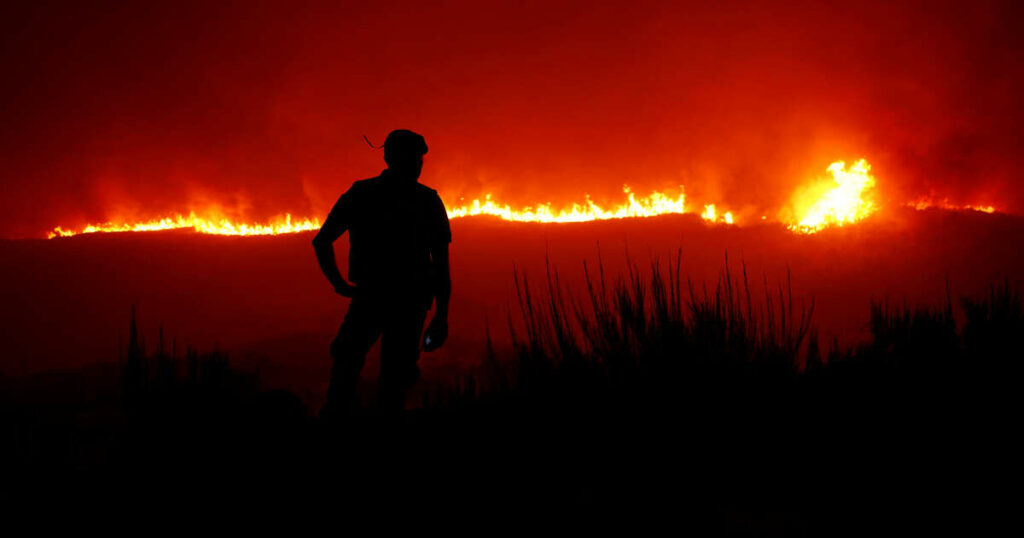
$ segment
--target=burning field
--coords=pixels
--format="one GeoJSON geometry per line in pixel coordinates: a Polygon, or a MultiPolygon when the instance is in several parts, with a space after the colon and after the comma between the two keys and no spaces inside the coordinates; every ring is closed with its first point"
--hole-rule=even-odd
{"type": "MultiPolygon", "coordinates": [[[[688,199],[682,185],[675,196],[658,191],[639,198],[626,186],[624,203],[544,204],[514,208],[489,196],[446,207],[453,227],[452,266],[454,287],[452,345],[423,358],[425,379],[444,384],[477,368],[490,340],[503,353],[512,352],[507,326],[515,311],[514,276],[543,279],[554,267],[567,294],[583,294],[585,265],[601,262],[613,273],[624,273],[635,265],[644,271],[678,258],[686,279],[703,291],[719,282],[721,270],[745,271],[770,304],[773,291],[784,282],[802,304],[815,305],[811,326],[825,341],[852,347],[869,339],[867,315],[873,302],[894,300],[939,305],[948,292],[976,294],[995,281],[1022,276],[1020,217],[997,212],[992,205],[955,204],[924,195],[897,201],[885,199],[871,164],[862,158],[849,164],[837,160],[792,190],[785,205],[758,216],[748,208],[688,199]]],[[[3,365],[8,373],[27,373],[112,359],[124,353],[124,323],[128,311],[138,308],[145,332],[198,348],[220,346],[237,352],[236,360],[272,373],[263,377],[269,385],[297,391],[312,409],[322,405],[330,359],[326,351],[347,303],[327,290],[308,242],[321,218],[287,216],[265,222],[241,222],[198,208],[188,213],[144,221],[120,221],[51,230],[45,240],[6,242],[8,304],[7,340],[19,359],[3,365]],[[45,336],[55,330],[64,336],[55,340],[45,336]]],[[[338,260],[347,260],[345,237],[335,245],[338,260]]]]}
{"type": "MultiPolygon", "coordinates": [[[[9,3],[0,8],[0,118],[0,418],[3,423],[0,501],[75,503],[109,498],[294,503],[305,509],[327,498],[332,510],[378,502],[530,512],[532,504],[678,516],[695,530],[824,535],[877,529],[888,519],[941,528],[960,513],[969,532],[1011,510],[977,476],[1004,476],[1018,448],[1005,433],[1017,417],[1024,307],[1024,200],[1019,89],[1024,83],[1020,2],[728,2],[457,2],[441,3],[9,3]],[[378,415],[379,342],[371,351],[358,383],[357,407],[340,425],[319,418],[332,368],[329,347],[350,307],[343,283],[327,282],[311,243],[338,199],[358,180],[410,165],[372,142],[405,127],[426,137],[419,182],[437,191],[452,227],[449,338],[438,351],[420,353],[420,376],[400,413],[378,415]],[[324,479],[346,485],[318,498],[324,479]]],[[[333,243],[342,275],[348,276],[348,236],[333,243]]],[[[403,206],[392,195],[378,216],[403,206]]]]}
{"type": "MultiPolygon", "coordinates": [[[[725,267],[738,272],[743,264],[760,297],[786,282],[799,303],[816,305],[811,322],[826,342],[836,338],[846,347],[867,339],[867,317],[872,300],[940,305],[948,291],[964,295],[980,293],[991,283],[1024,274],[1021,217],[964,209],[919,209],[901,205],[854,224],[823,226],[762,221],[732,224],[707,221],[707,212],[563,223],[509,222],[496,215],[453,218],[452,268],[453,288],[451,345],[422,357],[425,378],[443,383],[478,366],[485,352],[487,331],[501,353],[511,352],[507,323],[517,313],[514,274],[542,283],[550,267],[557,271],[567,294],[585,293],[584,263],[593,270],[599,258],[610,275],[625,274],[631,263],[647,274],[655,261],[663,265],[681,258],[683,275],[701,289],[714,286],[725,267]]],[[[114,360],[125,352],[127,318],[133,307],[139,311],[141,330],[152,343],[161,329],[167,343],[176,338],[179,349],[219,347],[235,352],[237,360],[262,368],[270,385],[297,390],[312,407],[322,404],[330,362],[327,348],[346,310],[347,301],[333,294],[319,271],[310,243],[311,230],[255,237],[203,235],[188,229],[132,233],[88,233],[68,238],[3,242],[4,338],[13,358],[3,365],[6,374],[28,373],[114,360]]],[[[343,271],[348,249],[344,238],[335,245],[343,271]]],[[[374,350],[367,368],[368,387],[376,373],[374,350]]]]}

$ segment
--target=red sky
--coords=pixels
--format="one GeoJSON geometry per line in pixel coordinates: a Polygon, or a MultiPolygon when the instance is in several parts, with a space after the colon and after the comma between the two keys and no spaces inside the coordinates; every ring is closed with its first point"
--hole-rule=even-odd
{"type": "Polygon", "coordinates": [[[256,3],[256,2],[29,3],[0,8],[0,164],[0,237],[41,237],[47,229],[132,216],[149,218],[218,204],[256,220],[286,212],[319,217],[352,181],[377,174],[385,164],[360,138],[364,133],[377,143],[394,127],[423,132],[431,149],[421,181],[438,189],[447,201],[491,192],[512,203],[579,202],[587,192],[597,199],[618,199],[623,182],[641,193],[684,185],[691,198],[774,214],[796,186],[838,159],[869,159],[885,200],[901,202],[931,191],[961,203],[992,203],[1009,212],[1024,213],[1021,159],[1022,9],[1014,2],[725,2],[703,7],[674,2],[438,2],[256,3]]]}

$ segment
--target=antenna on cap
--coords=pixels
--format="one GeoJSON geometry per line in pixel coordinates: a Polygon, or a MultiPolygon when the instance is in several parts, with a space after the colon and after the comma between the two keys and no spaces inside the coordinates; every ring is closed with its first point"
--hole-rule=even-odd
{"type": "Polygon", "coordinates": [[[364,133],[363,137],[364,139],[370,147],[376,149],[380,149],[384,147],[383,145],[377,146],[374,145],[368,138],[364,133]]]}

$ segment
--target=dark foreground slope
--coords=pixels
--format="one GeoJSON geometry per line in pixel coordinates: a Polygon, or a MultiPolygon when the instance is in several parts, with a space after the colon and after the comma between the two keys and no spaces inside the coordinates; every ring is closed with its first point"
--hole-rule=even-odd
{"type": "Polygon", "coordinates": [[[587,292],[577,296],[562,294],[555,272],[543,282],[517,281],[520,324],[510,356],[488,355],[474,376],[460,378],[459,388],[434,391],[421,407],[390,418],[362,408],[340,424],[322,424],[292,392],[261,390],[256,378],[234,369],[222,354],[169,356],[166,347],[147,354],[137,338],[129,337],[127,358],[115,370],[4,381],[4,504],[57,509],[67,505],[175,511],[199,507],[248,511],[294,509],[301,513],[328,512],[346,522],[379,512],[394,518],[425,509],[447,521],[479,513],[495,514],[494,525],[546,515],[573,516],[582,526],[624,519],[635,529],[656,522],[703,533],[812,535],[863,532],[991,529],[1011,518],[1015,508],[1004,487],[1019,479],[1019,390],[1024,318],[1019,288],[1007,282],[994,282],[987,293],[960,300],[951,295],[942,306],[910,309],[879,304],[863,314],[872,336],[863,346],[843,347],[820,342],[807,322],[810,311],[794,303],[785,285],[758,300],[738,267],[703,289],[690,286],[674,262],[656,271],[601,278],[596,266],[587,292]]]}

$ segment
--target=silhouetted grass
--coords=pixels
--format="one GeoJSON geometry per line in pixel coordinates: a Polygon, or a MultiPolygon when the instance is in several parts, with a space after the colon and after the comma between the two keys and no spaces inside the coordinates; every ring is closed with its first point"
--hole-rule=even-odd
{"type": "Polygon", "coordinates": [[[516,302],[507,319],[514,346],[509,360],[501,364],[492,354],[477,377],[462,380],[455,393],[423,406],[427,417],[431,411],[467,416],[461,427],[474,424],[474,436],[490,429],[510,430],[512,438],[524,440],[500,452],[527,464],[517,470],[530,478],[534,469],[560,469],[577,480],[599,475],[609,482],[600,490],[626,505],[625,490],[636,504],[658,503],[665,492],[643,477],[671,477],[662,487],[691,487],[701,491],[694,503],[721,495],[736,500],[744,509],[796,510],[803,522],[876,521],[890,517],[935,519],[1000,504],[993,490],[978,491],[979,469],[996,474],[1016,460],[1006,427],[1017,420],[1019,374],[1024,328],[1020,293],[1005,279],[984,295],[955,302],[949,289],[941,307],[873,302],[867,313],[871,341],[845,350],[834,340],[824,347],[812,325],[814,303],[796,305],[788,275],[781,284],[763,281],[756,291],[743,263],[736,272],[727,260],[714,286],[697,285],[682,276],[680,252],[670,264],[654,260],[643,270],[628,259],[625,274],[609,278],[599,256],[596,268],[584,263],[585,288],[575,293],[563,285],[557,270],[548,265],[540,290],[515,270],[516,302]],[[559,448],[554,453],[536,454],[533,443],[559,448]],[[971,498],[960,498],[960,491],[973,491],[971,498]],[[963,312],[957,325],[956,304],[963,312]]]}
{"type": "Polygon", "coordinates": [[[513,363],[503,370],[489,351],[486,371],[479,379],[464,379],[453,397],[457,401],[480,398],[480,387],[497,387],[496,391],[538,406],[590,406],[611,398],[619,405],[633,405],[642,400],[664,405],[681,397],[694,397],[695,389],[703,393],[720,390],[733,382],[791,384],[803,367],[801,351],[809,334],[814,305],[795,306],[789,281],[770,288],[766,280],[757,302],[744,263],[738,277],[727,262],[712,290],[682,278],[681,252],[665,266],[655,259],[645,271],[627,260],[627,274],[608,278],[599,255],[596,272],[584,261],[585,289],[580,298],[563,287],[558,272],[548,265],[542,294],[538,294],[527,278],[514,271],[517,306],[509,312],[508,327],[513,341],[513,363]]]}
{"type": "Polygon", "coordinates": [[[261,391],[257,375],[232,367],[226,353],[216,350],[204,354],[188,348],[179,356],[175,345],[165,348],[162,331],[156,351],[148,352],[137,327],[133,308],[126,353],[116,365],[101,365],[78,372],[39,375],[4,383],[0,411],[5,421],[2,462],[7,468],[3,499],[9,501],[86,505],[107,498],[120,502],[122,506],[145,504],[147,498],[164,502],[180,497],[197,503],[217,496],[208,486],[221,480],[230,491],[251,480],[272,480],[277,466],[266,466],[271,459],[298,461],[300,447],[308,449],[309,413],[295,395],[283,390],[261,391]]]}
{"type": "Polygon", "coordinates": [[[960,299],[965,322],[958,328],[950,290],[942,307],[893,305],[873,301],[868,313],[871,342],[854,349],[840,349],[836,340],[824,351],[812,326],[814,303],[796,306],[788,271],[784,282],[771,284],[763,276],[761,289],[754,291],[744,262],[736,273],[727,258],[715,286],[696,285],[681,274],[682,251],[666,265],[654,259],[644,271],[627,257],[626,274],[608,278],[599,253],[596,271],[584,261],[585,289],[576,295],[562,284],[558,271],[547,264],[543,289],[539,293],[527,277],[514,270],[516,305],[509,309],[508,327],[513,343],[511,360],[500,363],[489,346],[484,366],[474,375],[460,380],[446,398],[425,402],[426,408],[489,399],[516,399],[524,405],[587,407],[611,398],[619,405],[650,404],[648,411],[666,409],[687,399],[750,399],[767,397],[769,392],[789,398],[793,390],[847,376],[903,392],[935,389],[935,383],[953,383],[982,376],[995,383],[996,372],[1011,373],[1020,362],[1021,296],[1006,279],[982,297],[960,299]]]}

